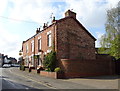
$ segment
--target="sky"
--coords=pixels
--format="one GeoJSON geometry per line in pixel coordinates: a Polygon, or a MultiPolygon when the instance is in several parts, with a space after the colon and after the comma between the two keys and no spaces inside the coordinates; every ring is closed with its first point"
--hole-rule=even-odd
{"type": "Polygon", "coordinates": [[[100,47],[99,40],[100,42],[100,38],[105,32],[105,25],[104,27],[106,20],[106,11],[116,6],[119,0],[0,0],[1,1],[0,6],[0,53],[2,53],[11,57],[19,58],[19,50],[21,50],[23,41],[26,40],[35,34],[37,28],[42,27],[44,23],[52,24],[51,23],[51,16],[55,16],[57,20],[58,19],[64,18],[64,13],[69,9],[77,13],[77,18],[84,27],[97,39],[95,46],[98,47],[100,47]]]}

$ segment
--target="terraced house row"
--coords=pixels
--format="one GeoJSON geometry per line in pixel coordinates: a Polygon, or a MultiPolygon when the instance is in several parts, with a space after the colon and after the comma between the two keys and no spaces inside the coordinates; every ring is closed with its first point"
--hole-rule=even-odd
{"type": "Polygon", "coordinates": [[[114,64],[112,61],[111,57],[110,57],[106,55],[100,55],[96,54],[95,43],[96,40],[87,30],[76,18],[76,13],[72,11],[69,10],[65,12],[65,17],[56,21],[55,16],[52,21],[52,24],[48,26],[49,25],[44,24],[43,29],[44,30],[40,30],[40,28],[37,28],[36,33],[35,35],[23,42],[22,46],[23,52],[24,65],[28,67],[32,67],[36,69],[42,67],[43,67],[43,63],[45,56],[53,50],[56,51],[57,55],[57,60],[56,64],[58,68],[59,66],[64,72],[64,77],[80,77],[89,76],[104,75],[113,74],[114,72],[114,64]]]}
{"type": "Polygon", "coordinates": [[[57,58],[58,60],[63,59],[74,59],[82,57],[82,58],[87,59],[95,59],[95,40],[96,40],[85,28],[76,18],[76,13],[73,12],[69,10],[66,12],[65,13],[65,17],[59,20],[55,20],[55,16],[53,19],[52,24],[48,26],[45,24],[44,23],[43,30],[40,30],[40,28],[37,28],[36,33],[36,34],[27,40],[23,42],[23,57],[25,61],[25,65],[28,66],[32,66],[36,68],[40,66],[42,66],[43,60],[45,55],[50,52],[52,51],[54,45],[54,49],[57,53],[57,58]],[[33,58],[35,54],[38,58],[37,60],[33,58]]]}

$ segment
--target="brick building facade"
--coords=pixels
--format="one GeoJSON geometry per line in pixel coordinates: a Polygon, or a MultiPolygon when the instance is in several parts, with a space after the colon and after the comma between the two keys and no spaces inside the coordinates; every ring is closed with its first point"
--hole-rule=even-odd
{"type": "MultiPolygon", "coordinates": [[[[96,59],[95,50],[95,40],[96,40],[86,29],[76,18],[76,13],[73,12],[69,10],[66,12],[65,13],[65,17],[61,19],[57,20],[53,19],[52,24],[48,26],[45,23],[42,30],[41,31],[39,27],[36,31],[36,34],[27,40],[25,42],[24,40],[22,45],[23,53],[23,57],[25,66],[34,67],[36,68],[42,66],[43,61],[44,57],[46,54],[51,52],[54,45],[54,50],[55,50],[57,54],[57,58],[59,62],[62,59],[88,59],[92,60],[96,59]]],[[[60,67],[59,63],[58,61],[58,64],[60,67]]]]}

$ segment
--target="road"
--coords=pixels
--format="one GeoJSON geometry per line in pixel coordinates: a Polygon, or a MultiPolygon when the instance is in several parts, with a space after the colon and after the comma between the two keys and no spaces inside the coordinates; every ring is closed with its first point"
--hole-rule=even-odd
{"type": "Polygon", "coordinates": [[[21,76],[16,75],[18,74],[13,74],[10,69],[11,68],[0,68],[0,85],[1,87],[0,88],[3,89],[51,89],[43,85],[33,81],[34,80],[27,79],[21,76]]]}
{"type": "Polygon", "coordinates": [[[17,68],[12,67],[10,68],[0,68],[0,90],[2,89],[4,91],[4,90],[11,91],[11,89],[15,91],[17,90],[15,89],[22,91],[37,91],[35,90],[42,91],[50,91],[51,88],[51,91],[58,91],[58,90],[62,91],[66,91],[67,90],[60,90],[63,89],[70,89],[68,90],[67,91],[73,91],[73,89],[79,89],[76,91],[82,91],[84,89],[91,89],[91,91],[92,91],[93,88],[95,90],[93,91],[98,91],[98,89],[105,89],[102,91],[107,91],[107,89],[113,89],[112,91],[116,91],[118,90],[114,90],[114,89],[118,89],[118,78],[117,80],[116,76],[110,77],[110,76],[106,78],[107,77],[88,78],[84,78],[68,79],[55,79],[41,76],[37,74],[35,74],[29,73],[25,71],[21,71],[17,68]]]}

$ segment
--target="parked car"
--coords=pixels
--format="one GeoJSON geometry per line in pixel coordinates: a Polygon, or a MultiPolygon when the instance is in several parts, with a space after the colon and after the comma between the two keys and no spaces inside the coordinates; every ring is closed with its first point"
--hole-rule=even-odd
{"type": "Polygon", "coordinates": [[[6,68],[8,68],[12,66],[9,64],[5,64],[1,67],[6,68]]]}

